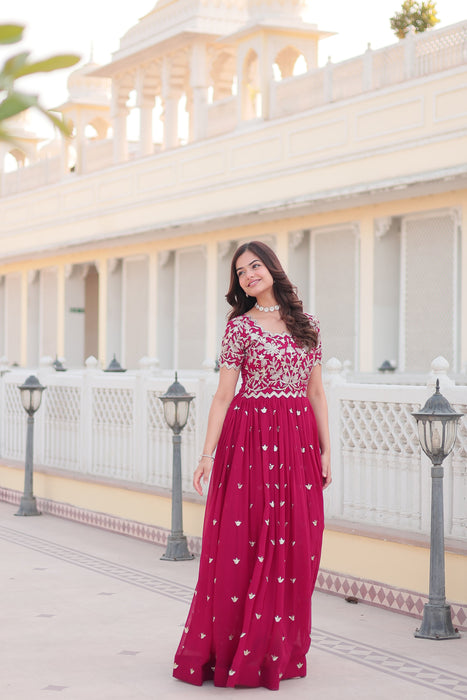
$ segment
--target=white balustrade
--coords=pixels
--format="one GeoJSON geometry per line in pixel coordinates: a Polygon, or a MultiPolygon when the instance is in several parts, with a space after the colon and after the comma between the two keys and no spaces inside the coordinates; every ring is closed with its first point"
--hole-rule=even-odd
{"type": "MultiPolygon", "coordinates": [[[[322,68],[315,68],[304,74],[276,81],[271,77],[270,89],[271,97],[271,119],[280,118],[375,90],[457,67],[467,63],[467,20],[456,24],[417,35],[410,34],[402,41],[375,51],[370,48],[363,54],[336,64],[330,62],[322,68]]],[[[70,175],[63,172],[59,156],[18,169],[13,172],[3,174],[1,196],[7,196],[57,182],[70,175]]],[[[235,131],[240,125],[237,118],[238,97],[232,96],[207,106],[206,133],[208,137],[220,136],[235,131]]],[[[86,141],[84,159],[86,172],[96,172],[112,165],[113,140],[86,141]]],[[[139,144],[124,142],[124,147],[129,150],[129,158],[137,158],[140,153],[139,144]]],[[[133,29],[124,36],[133,37],[133,29]]]]}
{"type": "MultiPolygon", "coordinates": [[[[331,426],[333,482],[325,496],[327,517],[412,533],[428,533],[430,524],[430,465],[420,449],[416,423],[411,413],[421,407],[433,392],[433,381],[442,378],[442,391],[457,411],[467,413],[467,386],[453,384],[448,377],[445,359],[436,357],[422,384],[414,385],[347,382],[340,362],[334,358],[329,361],[324,374],[331,426]]],[[[165,423],[162,404],[158,398],[173,381],[173,373],[144,370],[119,374],[105,373],[97,369],[96,360],[88,359],[86,370],[57,373],[44,364],[36,373],[42,384],[46,386],[41,407],[36,415],[35,464],[79,474],[170,489],[172,481],[172,433],[165,423]]],[[[184,493],[193,494],[192,475],[203,443],[209,406],[217,384],[217,373],[204,372],[181,372],[180,380],[188,392],[195,394],[187,424],[182,434],[182,485],[184,493]]],[[[445,461],[445,512],[446,534],[467,541],[467,417],[460,421],[454,451],[445,461]]],[[[17,388],[32,371],[14,369],[0,375],[0,460],[24,461],[26,417],[17,388]]]]}

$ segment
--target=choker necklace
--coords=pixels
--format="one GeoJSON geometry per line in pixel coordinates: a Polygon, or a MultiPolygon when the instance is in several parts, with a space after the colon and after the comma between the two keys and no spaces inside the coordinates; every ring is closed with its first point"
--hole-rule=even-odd
{"type": "Polygon", "coordinates": [[[259,303],[255,303],[255,308],[262,312],[271,312],[276,311],[280,309],[280,306],[276,304],[276,305],[268,307],[264,307],[257,304],[259,303]]]}

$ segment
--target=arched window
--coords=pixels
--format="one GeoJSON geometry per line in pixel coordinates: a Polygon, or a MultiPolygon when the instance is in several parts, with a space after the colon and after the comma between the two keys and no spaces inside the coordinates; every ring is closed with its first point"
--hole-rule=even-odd
{"type": "Polygon", "coordinates": [[[277,68],[275,72],[275,79],[279,80],[303,73],[307,71],[307,66],[306,61],[302,53],[296,48],[289,45],[281,50],[277,55],[274,64],[277,68]]]}

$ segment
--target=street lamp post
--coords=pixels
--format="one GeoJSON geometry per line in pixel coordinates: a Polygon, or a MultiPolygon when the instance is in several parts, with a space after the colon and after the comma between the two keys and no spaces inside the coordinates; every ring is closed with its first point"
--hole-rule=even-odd
{"type": "Polygon", "coordinates": [[[166,552],[160,558],[164,560],[177,561],[193,559],[194,557],[188,550],[186,537],[183,533],[182,508],[181,459],[181,432],[185,426],[188,418],[190,403],[195,396],[187,393],[182,385],[178,381],[176,372],[175,381],[169,388],[165,394],[159,397],[163,404],[165,420],[173,432],[172,440],[173,444],[172,502],[172,514],[171,533],[168,537],[166,552]]]}
{"type": "Polygon", "coordinates": [[[27,424],[27,434],[25,464],[24,492],[20,502],[19,510],[14,514],[18,516],[37,516],[41,514],[37,509],[35,497],[33,495],[33,452],[34,430],[34,414],[39,409],[42,397],[42,393],[45,389],[34,375],[30,375],[26,380],[23,385],[19,386],[22,404],[28,415],[27,424]]]}
{"type": "Polygon", "coordinates": [[[459,633],[453,628],[450,605],[446,605],[445,588],[443,488],[444,469],[441,463],[452,450],[456,439],[458,421],[464,414],[455,412],[445,397],[439,392],[439,380],[437,380],[435,393],[431,396],[421,410],[412,414],[417,420],[420,443],[423,450],[432,462],[431,474],[432,480],[430,559],[429,601],[424,607],[422,623],[415,633],[415,637],[435,640],[459,638],[459,633]]]}

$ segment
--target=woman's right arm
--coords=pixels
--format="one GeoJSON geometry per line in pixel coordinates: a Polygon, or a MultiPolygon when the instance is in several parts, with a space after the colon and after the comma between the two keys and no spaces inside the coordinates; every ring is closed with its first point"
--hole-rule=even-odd
{"type": "MultiPolygon", "coordinates": [[[[209,413],[206,435],[204,446],[202,451],[204,455],[212,455],[217,445],[227,411],[230,404],[234,396],[240,370],[221,367],[219,375],[219,381],[217,390],[213,398],[209,413]]],[[[198,493],[202,496],[202,481],[207,484],[213,463],[213,459],[205,456],[201,458],[197,468],[194,473],[193,482],[193,486],[198,493]]]]}

